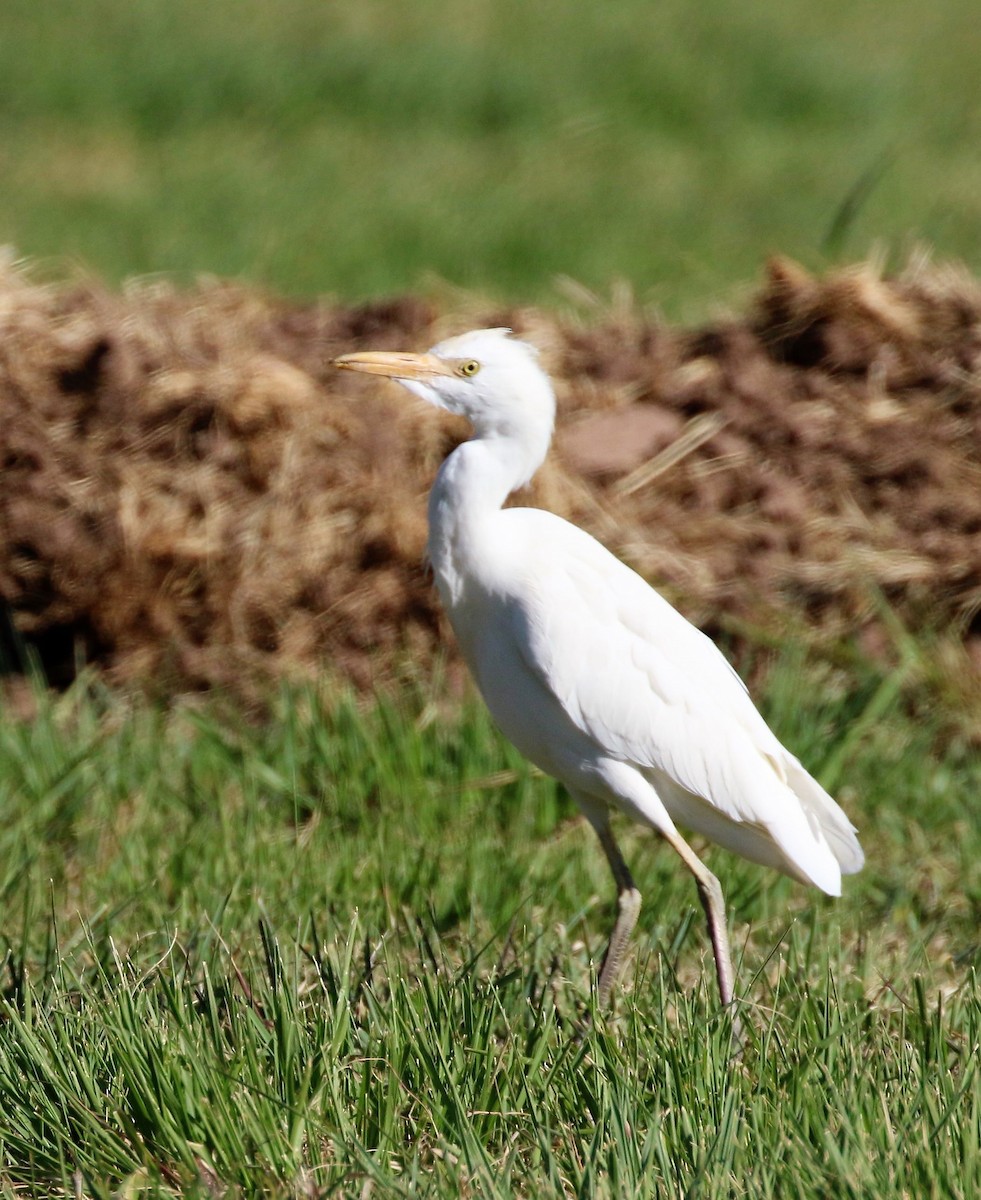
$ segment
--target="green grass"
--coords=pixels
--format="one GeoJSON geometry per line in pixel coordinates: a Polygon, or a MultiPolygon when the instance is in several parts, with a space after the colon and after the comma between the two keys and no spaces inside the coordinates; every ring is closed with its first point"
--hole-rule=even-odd
{"type": "Polygon", "coordinates": [[[0,1039],[0,1187],[40,1194],[165,1194],[591,1196],[975,1197],[981,1187],[981,995],[977,975],[981,902],[980,758],[884,675],[863,667],[846,674],[782,659],[770,671],[763,704],[775,727],[830,781],[861,828],[870,862],[836,902],[710,848],[706,855],[726,889],[749,1045],[741,1062],[731,1062],[692,881],[650,834],[624,824],[623,844],[646,899],[615,1018],[582,1027],[613,905],[607,869],[590,833],[552,782],[537,776],[496,736],[480,707],[439,708],[422,694],[360,707],[326,689],[283,689],[267,722],[249,722],[217,699],[169,713],[80,684],[63,698],[42,697],[34,720],[0,722],[0,935],[4,944],[0,1039]]]}
{"type": "Polygon", "coordinates": [[[7,0],[0,18],[0,239],[30,256],[84,266],[114,280],[145,272],[237,275],[296,295],[330,291],[349,298],[416,287],[432,276],[511,300],[556,300],[555,277],[569,275],[604,295],[617,277],[676,316],[692,317],[737,297],[769,251],[781,250],[817,266],[883,246],[899,259],[919,240],[977,267],[981,219],[981,29],[973,0],[826,3],[622,0],[613,7],[499,0],[335,5],[313,0],[218,0],[203,6],[187,0],[87,0],[70,6],[7,0]]]}

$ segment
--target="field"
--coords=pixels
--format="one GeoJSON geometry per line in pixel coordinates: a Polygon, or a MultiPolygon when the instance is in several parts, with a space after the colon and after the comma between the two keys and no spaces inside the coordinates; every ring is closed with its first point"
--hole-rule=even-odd
{"type": "Polygon", "coordinates": [[[191,0],[145,0],[137,6],[88,0],[69,9],[9,0],[0,19],[0,116],[3,120],[0,240],[33,257],[79,265],[113,281],[161,271],[185,281],[203,272],[242,278],[293,295],[332,292],[348,300],[444,282],[510,301],[567,302],[555,279],[568,276],[602,296],[618,278],[674,319],[696,319],[739,297],[767,252],[780,251],[816,268],[864,257],[877,245],[899,263],[920,242],[977,267],[981,187],[981,39],[973,0],[941,0],[926,11],[912,0],[774,4],[621,0],[614,11],[569,8],[562,0],[335,4],[217,0],[203,9],[191,0]]]}
{"type": "Polygon", "coordinates": [[[780,658],[764,691],[768,717],[840,794],[861,829],[870,864],[835,904],[715,851],[707,857],[726,885],[750,1042],[742,1061],[731,1062],[690,880],[648,835],[625,829],[625,849],[648,899],[616,1017],[583,1024],[591,1009],[591,957],[600,952],[613,901],[604,861],[566,800],[503,745],[476,707],[436,720],[432,694],[366,707],[332,693],[283,691],[273,721],[252,728],[213,702],[169,714],[79,685],[57,701],[44,696],[33,724],[3,724],[5,971],[0,1076],[4,1115],[0,1145],[8,1189],[135,1193],[341,1195],[975,1196],[981,1180],[981,992],[976,975],[981,864],[976,808],[981,766],[969,747],[942,743],[928,714],[904,712],[897,679],[869,672],[845,679],[780,658]]]}
{"type": "Polygon", "coordinates": [[[0,19],[0,239],[34,264],[0,269],[0,596],[0,813],[0,1194],[40,1196],[853,1198],[971,1200],[981,1193],[981,556],[977,451],[981,428],[979,24],[969,0],[916,4],[623,4],[574,11],[563,3],[357,4],[88,0],[70,9],[11,0],[0,19]],[[566,795],[503,742],[465,681],[420,564],[427,481],[461,429],[397,404],[394,390],[337,380],[328,358],[356,346],[422,347],[460,323],[507,323],[538,340],[558,386],[561,430],[533,498],[585,525],[658,583],[736,659],[773,728],[845,806],[869,859],[835,901],[697,842],[726,893],[745,1046],[735,1058],[693,884],[668,851],[638,827],[617,830],[646,902],[612,1013],[595,1011],[595,974],[615,907],[606,861],[566,795]]]}

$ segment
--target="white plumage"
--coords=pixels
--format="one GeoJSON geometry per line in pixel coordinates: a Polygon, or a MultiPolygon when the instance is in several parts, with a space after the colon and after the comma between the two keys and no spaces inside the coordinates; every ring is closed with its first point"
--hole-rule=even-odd
{"type": "Polygon", "coordinates": [[[740,679],[712,642],[636,574],[586,533],[551,513],[536,509],[501,507],[509,494],[529,481],[547,454],[554,422],[555,396],[531,346],[507,337],[507,330],[480,330],[444,341],[424,355],[371,352],[340,357],[337,366],[391,377],[432,403],[470,418],[475,434],[443,463],[431,494],[429,552],[441,598],[476,683],[501,730],[529,760],[565,784],[596,829],[618,884],[619,912],[599,978],[600,1001],[607,1001],[641,901],[609,826],[611,808],[647,824],[669,841],[694,874],[709,923],[723,1004],[733,997],[733,976],[721,889],[676,828],[690,829],[751,860],[838,895],[842,875],[860,870],[864,858],[852,826],[835,802],[780,743],[757,711],[740,679]]]}

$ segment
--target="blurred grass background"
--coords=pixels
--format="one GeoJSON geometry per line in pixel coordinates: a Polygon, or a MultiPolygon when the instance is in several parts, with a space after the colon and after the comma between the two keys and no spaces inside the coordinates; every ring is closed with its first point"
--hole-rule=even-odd
{"type": "Polygon", "coordinates": [[[900,259],[919,241],[977,268],[981,226],[981,28],[972,0],[825,3],[621,0],[601,6],[480,0],[324,4],[316,0],[215,0],[203,6],[188,0],[86,0],[71,6],[6,0],[0,24],[0,240],[61,270],[79,265],[116,282],[134,274],[165,272],[181,280],[203,272],[242,277],[288,294],[333,293],[348,300],[428,285],[433,276],[501,298],[555,303],[555,277],[566,275],[603,294],[619,278],[675,319],[695,319],[738,296],[768,252],[779,250],[813,266],[866,256],[874,245],[900,259]]]}

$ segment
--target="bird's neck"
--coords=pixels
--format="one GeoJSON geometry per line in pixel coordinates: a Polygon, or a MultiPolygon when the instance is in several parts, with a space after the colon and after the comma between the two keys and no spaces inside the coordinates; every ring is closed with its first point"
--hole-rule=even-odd
{"type": "Polygon", "coordinates": [[[501,509],[508,496],[529,481],[543,461],[550,441],[551,425],[532,437],[526,429],[520,437],[498,433],[476,436],[456,449],[442,464],[431,493],[429,503],[429,556],[444,601],[450,608],[460,596],[465,578],[479,577],[481,562],[488,548],[482,543],[488,535],[488,524],[501,509]]]}

